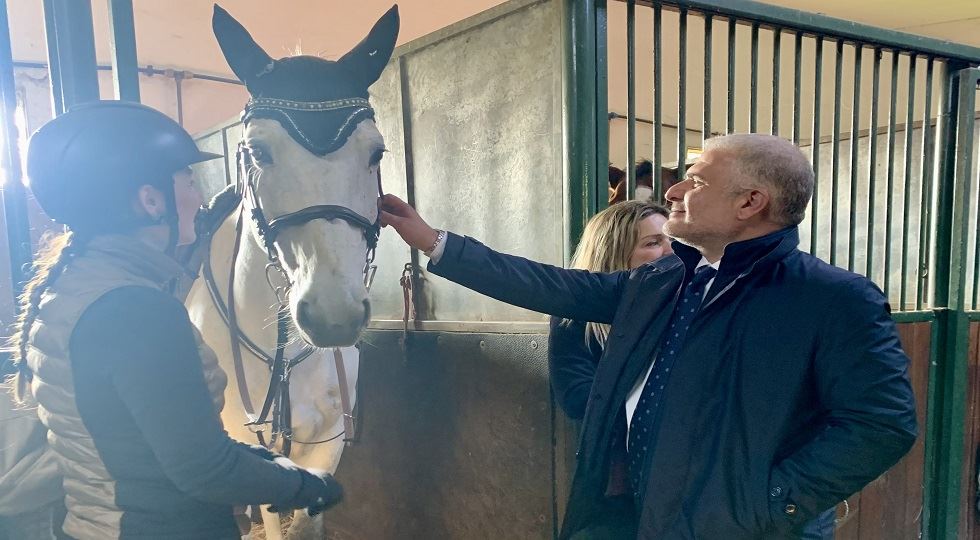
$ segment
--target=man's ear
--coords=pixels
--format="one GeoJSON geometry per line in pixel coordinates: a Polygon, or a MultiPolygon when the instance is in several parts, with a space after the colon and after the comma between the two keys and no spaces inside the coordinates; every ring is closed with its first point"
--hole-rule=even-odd
{"type": "Polygon", "coordinates": [[[754,216],[761,215],[769,209],[771,201],[769,193],[767,191],[756,189],[747,189],[738,196],[739,205],[737,209],[736,215],[738,219],[744,221],[750,219],[754,216]]]}
{"type": "Polygon", "coordinates": [[[140,187],[137,193],[137,199],[135,203],[138,211],[148,216],[154,221],[161,221],[165,216],[167,211],[165,198],[163,194],[159,189],[147,184],[140,187]]]}

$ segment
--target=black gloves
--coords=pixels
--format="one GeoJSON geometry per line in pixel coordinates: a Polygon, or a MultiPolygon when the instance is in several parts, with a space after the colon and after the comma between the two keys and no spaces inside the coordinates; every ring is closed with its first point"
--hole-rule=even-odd
{"type": "Polygon", "coordinates": [[[269,512],[279,512],[290,509],[305,507],[311,517],[319,514],[341,501],[343,497],[343,488],[334,478],[331,474],[324,471],[302,469],[298,469],[302,476],[302,483],[299,491],[291,504],[284,506],[278,506],[274,505],[269,507],[269,512]]]}

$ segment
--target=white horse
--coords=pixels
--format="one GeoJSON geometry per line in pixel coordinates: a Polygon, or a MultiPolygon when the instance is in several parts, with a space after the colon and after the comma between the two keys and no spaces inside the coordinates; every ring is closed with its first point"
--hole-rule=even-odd
{"type": "MultiPolygon", "coordinates": [[[[245,128],[238,159],[240,204],[214,229],[206,259],[211,280],[196,279],[185,301],[191,318],[215,352],[229,379],[222,419],[231,436],[246,443],[257,443],[256,430],[262,430],[265,442],[281,452],[291,443],[290,459],[303,466],[335,472],[352,422],[344,416],[343,400],[353,405],[358,359],[354,344],[370,318],[370,306],[366,284],[377,236],[377,199],[380,187],[378,166],[385,147],[367,100],[367,89],[379,77],[392,53],[399,25],[396,6],[384,14],[364,40],[336,62],[304,55],[273,60],[228,13],[216,5],[212,26],[226,59],[251,96],[243,117],[245,128]],[[282,369],[272,378],[268,362],[276,360],[277,347],[283,349],[282,369]],[[333,347],[345,347],[342,362],[334,357],[333,347]],[[338,376],[338,371],[346,372],[346,386],[338,376]],[[269,382],[286,378],[285,386],[269,382]],[[268,415],[260,414],[268,400],[268,415]],[[310,355],[297,364],[294,358],[310,355]]],[[[286,537],[323,536],[322,520],[313,520],[298,510],[286,537]]],[[[280,538],[278,516],[263,509],[267,538],[280,538]]]]}

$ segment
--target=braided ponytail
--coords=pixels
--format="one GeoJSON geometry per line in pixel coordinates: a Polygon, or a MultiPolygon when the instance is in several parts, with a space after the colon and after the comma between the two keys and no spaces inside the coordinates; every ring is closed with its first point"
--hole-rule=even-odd
{"type": "Polygon", "coordinates": [[[15,400],[22,404],[28,396],[28,386],[34,375],[27,364],[27,351],[30,332],[37,316],[42,295],[54,282],[63,271],[74,254],[80,249],[77,235],[69,231],[46,236],[42,241],[42,245],[33,264],[33,276],[27,284],[20,297],[20,311],[13,333],[8,342],[12,362],[18,369],[13,378],[12,384],[15,400]]]}

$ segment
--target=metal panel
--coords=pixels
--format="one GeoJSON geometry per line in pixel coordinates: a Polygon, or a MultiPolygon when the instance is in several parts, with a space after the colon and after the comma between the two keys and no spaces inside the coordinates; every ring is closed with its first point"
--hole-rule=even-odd
{"type": "Polygon", "coordinates": [[[407,356],[401,350],[398,331],[371,331],[362,346],[357,415],[361,422],[360,441],[346,450],[336,475],[345,488],[345,500],[329,512],[327,522],[332,538],[452,538],[457,539],[510,538],[551,538],[557,526],[555,499],[565,500],[567,493],[554,493],[555,474],[552,464],[553,410],[547,380],[546,335],[526,335],[418,333],[407,356]]]}
{"type": "MultiPolygon", "coordinates": [[[[384,190],[405,200],[411,200],[407,185],[408,157],[406,153],[405,134],[408,130],[403,121],[402,106],[402,88],[400,59],[392,60],[379,79],[371,88],[371,102],[375,109],[377,126],[384,137],[387,152],[381,163],[381,171],[384,190]]],[[[410,250],[393,229],[383,229],[377,249],[376,263],[378,268],[371,294],[372,319],[401,319],[404,311],[402,293],[399,281],[405,264],[411,261],[410,250]]]]}
{"type": "MultiPolygon", "coordinates": [[[[406,58],[410,96],[416,196],[420,213],[433,225],[477,237],[497,249],[560,265],[563,261],[562,194],[561,82],[560,11],[556,2],[532,5],[413,53],[406,58]]],[[[426,298],[431,318],[442,320],[543,320],[543,316],[505,305],[434,277],[426,277],[426,298]]]]}

